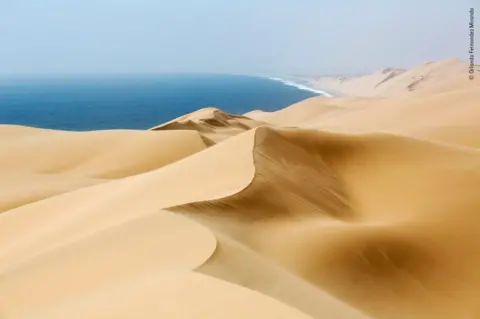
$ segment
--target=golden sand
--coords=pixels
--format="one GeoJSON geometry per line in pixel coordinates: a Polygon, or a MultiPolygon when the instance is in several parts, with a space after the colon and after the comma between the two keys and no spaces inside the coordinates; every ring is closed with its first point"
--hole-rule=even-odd
{"type": "Polygon", "coordinates": [[[420,66],[412,70],[385,69],[362,79],[351,79],[350,87],[336,83],[336,90],[350,93],[348,98],[311,98],[276,112],[253,111],[241,117],[208,107],[145,131],[64,132],[15,126],[0,126],[0,197],[0,318],[243,318],[422,319],[479,318],[480,314],[480,195],[480,82],[466,80],[462,62],[450,60],[420,66]],[[357,91],[369,96],[355,97],[357,91]]]}

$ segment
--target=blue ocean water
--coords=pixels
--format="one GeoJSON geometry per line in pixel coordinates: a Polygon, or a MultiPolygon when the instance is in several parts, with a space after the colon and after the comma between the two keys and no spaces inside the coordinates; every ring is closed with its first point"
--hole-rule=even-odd
{"type": "Polygon", "coordinates": [[[36,127],[77,131],[111,129],[147,129],[203,107],[212,106],[217,107],[229,113],[240,114],[256,109],[274,111],[307,98],[319,95],[319,93],[276,80],[251,76],[194,74],[188,75],[170,74],[168,75],[128,76],[109,77],[105,76],[90,77],[22,78],[0,80],[0,124],[16,124],[36,127]]]}

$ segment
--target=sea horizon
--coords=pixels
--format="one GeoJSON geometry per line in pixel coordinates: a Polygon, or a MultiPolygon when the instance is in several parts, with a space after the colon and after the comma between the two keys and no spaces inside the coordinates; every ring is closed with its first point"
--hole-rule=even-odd
{"type": "Polygon", "coordinates": [[[112,74],[104,73],[34,74],[0,75],[0,124],[14,124],[53,129],[70,130],[125,129],[147,129],[203,107],[216,107],[230,113],[241,114],[254,110],[275,111],[313,96],[332,96],[326,92],[309,87],[303,83],[296,83],[287,76],[283,77],[252,74],[182,72],[161,73],[118,73],[112,74]]]}

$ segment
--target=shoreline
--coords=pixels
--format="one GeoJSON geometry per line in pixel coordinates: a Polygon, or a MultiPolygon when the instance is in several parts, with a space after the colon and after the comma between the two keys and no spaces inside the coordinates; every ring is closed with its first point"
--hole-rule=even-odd
{"type": "Polygon", "coordinates": [[[328,92],[324,90],[318,89],[315,88],[309,85],[310,81],[311,80],[303,79],[302,80],[303,83],[299,82],[296,81],[291,78],[269,77],[265,77],[273,81],[281,82],[285,85],[295,87],[301,90],[308,91],[322,95],[329,98],[338,97],[338,95],[336,94],[332,94],[332,92],[328,92]]]}

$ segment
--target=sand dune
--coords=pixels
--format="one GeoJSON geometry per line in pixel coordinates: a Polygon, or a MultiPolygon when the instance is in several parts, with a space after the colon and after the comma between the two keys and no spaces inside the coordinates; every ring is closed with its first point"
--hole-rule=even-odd
{"type": "Polygon", "coordinates": [[[189,131],[161,132],[121,131],[67,132],[2,125],[0,129],[0,148],[6,151],[0,152],[0,173],[2,177],[0,184],[0,212],[58,194],[98,183],[151,171],[206,148],[206,145],[198,133],[189,131]],[[171,148],[169,144],[175,144],[176,148],[171,148]]]}
{"type": "Polygon", "coordinates": [[[238,240],[259,252],[271,256],[304,278],[376,317],[387,318],[447,318],[460,313],[474,313],[476,303],[469,291],[479,284],[476,273],[480,260],[475,255],[480,237],[474,235],[478,230],[475,208],[480,205],[480,199],[475,195],[480,184],[480,152],[387,135],[342,136],[295,130],[273,132],[268,130],[257,131],[264,144],[260,141],[254,152],[256,175],[249,187],[230,197],[174,207],[174,211],[200,215],[199,220],[225,224],[222,219],[232,219],[230,232],[238,240]],[[468,242],[469,248],[454,249],[459,242],[468,242]],[[440,302],[445,306],[435,311],[435,304],[440,302]],[[457,194],[451,194],[451,188],[463,190],[457,194]],[[456,234],[457,227],[462,227],[464,234],[456,234]],[[290,151],[287,145],[297,148],[296,152],[290,151]],[[443,193],[441,203],[435,199],[443,193]]]}
{"type": "Polygon", "coordinates": [[[460,77],[463,67],[459,61],[449,60],[421,66],[413,70],[385,69],[351,86],[356,91],[375,84],[368,97],[311,98],[276,112],[251,111],[244,116],[232,115],[213,108],[203,109],[146,131],[61,132],[14,126],[0,126],[0,176],[0,314],[1,318],[251,318],[423,319],[478,318],[480,311],[477,298],[480,293],[480,216],[480,134],[479,81],[466,81],[460,77]]]}
{"type": "Polygon", "coordinates": [[[262,122],[253,120],[246,116],[229,114],[222,111],[216,108],[208,107],[199,110],[175,119],[150,129],[154,131],[175,130],[193,130],[198,132],[204,139],[208,145],[220,142],[228,138],[246,131],[263,124],[262,122]]]}
{"type": "Polygon", "coordinates": [[[194,154],[175,163],[153,171],[85,188],[10,210],[0,216],[0,271],[50,249],[79,239],[112,226],[141,214],[154,212],[161,208],[199,200],[228,196],[242,190],[251,180],[254,173],[252,154],[254,131],[249,131],[216,146],[194,154]],[[43,227],[37,227],[40,222],[43,227]]]}
{"type": "MultiPolygon", "coordinates": [[[[131,282],[139,275],[155,274],[194,269],[206,260],[215,249],[215,238],[207,229],[167,212],[157,212],[127,222],[73,243],[66,247],[59,248],[25,262],[13,270],[1,275],[0,293],[3,297],[2,302],[6,308],[5,315],[16,317],[36,316],[44,309],[56,308],[64,302],[71,302],[80,296],[80,304],[84,297],[98,290],[109,289],[125,282],[131,282]],[[30,289],[32,282],[36,282],[41,295],[30,289]],[[55,274],[56,279],[52,281],[41,280],[55,274]],[[134,251],[134,255],[125,254],[129,251],[134,251]]],[[[62,316],[69,316],[68,313],[61,313],[62,316]]],[[[114,317],[112,313],[107,317],[114,317]]]]}
{"type": "Polygon", "coordinates": [[[389,96],[428,90],[437,90],[450,89],[460,81],[462,85],[466,85],[468,81],[468,63],[456,59],[451,59],[442,61],[426,63],[409,70],[391,68],[383,69],[372,74],[358,77],[322,78],[313,81],[313,87],[328,90],[351,96],[389,96]]]}
{"type": "Polygon", "coordinates": [[[245,114],[245,115],[257,120],[261,120],[270,124],[284,126],[297,126],[309,120],[313,117],[317,117],[330,112],[336,110],[337,106],[330,103],[332,99],[325,97],[315,97],[295,104],[275,112],[268,112],[256,111],[245,114]]]}
{"type": "Polygon", "coordinates": [[[72,300],[25,318],[75,318],[215,318],[246,318],[259,317],[269,319],[306,319],[311,318],[293,308],[283,305],[274,299],[262,295],[254,291],[213,278],[196,273],[169,273],[161,276],[144,276],[133,282],[128,282],[117,285],[112,289],[100,290],[94,294],[77,300],[72,300]],[[144,297],[138,298],[140,292],[144,297]]]}
{"type": "MultiPolygon", "coordinates": [[[[101,264],[85,270],[72,269],[77,275],[81,273],[87,278],[97,278],[91,281],[92,291],[101,278],[112,284],[121,277],[127,278],[127,271],[132,267],[115,259],[121,258],[132,259],[128,254],[121,254],[128,245],[121,240],[134,241],[134,235],[139,234],[141,241],[145,240],[145,230],[131,229],[130,220],[138,215],[155,216],[160,208],[197,200],[220,198],[237,193],[251,182],[254,172],[252,153],[257,130],[252,130],[209,149],[179,161],[174,164],[155,171],[53,197],[44,201],[28,205],[6,212],[0,219],[2,239],[0,243],[2,273],[1,277],[5,278],[5,293],[14,289],[20,289],[21,283],[46,278],[47,274],[55,268],[62,269],[68,264],[93,265],[101,252],[107,253],[109,262],[102,260],[101,264]],[[116,235],[119,221],[128,226],[129,236],[122,232],[116,235]],[[109,267],[118,267],[122,265],[117,272],[105,274],[109,267]],[[156,189],[151,186],[163,184],[169,187],[156,189]],[[200,163],[204,163],[201,170],[197,170],[200,163]],[[61,207],[67,208],[68,214],[62,211],[61,207]],[[94,194],[102,194],[101,199],[94,194]],[[229,179],[224,178],[228,173],[229,179]],[[207,178],[210,182],[205,185],[207,178]]],[[[20,310],[13,305],[26,303],[22,298],[9,301],[8,313],[15,317],[18,311],[40,311],[39,308],[48,308],[50,304],[60,296],[76,293],[80,294],[76,276],[66,271],[66,278],[72,278],[69,284],[64,284],[67,279],[61,281],[60,287],[50,287],[53,291],[45,295],[45,300],[20,310]]],[[[323,292],[317,296],[300,302],[300,310],[319,313],[330,307],[337,318],[351,318],[350,314],[355,314],[356,318],[365,318],[357,311],[353,310],[323,292]]],[[[146,256],[138,262],[135,273],[142,274],[152,267],[146,256]]],[[[295,291],[315,290],[297,278],[291,282],[298,282],[299,288],[291,287],[291,297],[295,291]]],[[[260,264],[256,269],[268,274],[271,266],[260,264]]],[[[264,289],[264,294],[274,294],[279,289],[274,286],[269,289],[264,289]]],[[[150,225],[161,234],[160,228],[153,223],[147,222],[141,224],[150,225]]],[[[150,258],[158,258],[163,255],[160,250],[150,258]]],[[[156,247],[160,239],[150,241],[156,247]]],[[[90,281],[82,280],[80,285],[85,285],[90,281]]],[[[177,245],[173,245],[179,251],[185,251],[177,245]]],[[[165,224],[166,229],[176,229],[165,224]]],[[[279,274],[277,280],[284,279],[279,274]]],[[[147,245],[139,243],[139,247],[147,245]]],[[[195,239],[195,245],[200,243],[195,239]]],[[[228,272],[224,265],[223,270],[228,272]]],[[[170,240],[164,242],[171,244],[170,240]]]]}
{"type": "Polygon", "coordinates": [[[385,86],[389,84],[398,76],[406,71],[401,69],[386,68],[378,71],[372,74],[356,78],[343,77],[335,78],[322,78],[314,82],[314,87],[323,87],[328,88],[333,91],[348,95],[363,96],[370,96],[377,95],[377,92],[382,90],[385,86]]]}
{"type": "Polygon", "coordinates": [[[472,147],[480,147],[480,124],[478,120],[479,109],[477,101],[480,97],[480,86],[471,84],[471,86],[439,93],[427,93],[419,95],[411,95],[393,99],[372,97],[372,98],[330,98],[318,97],[309,99],[279,111],[262,115],[263,121],[282,126],[293,126],[292,118],[297,119],[295,127],[312,128],[330,131],[360,133],[381,132],[405,135],[472,147]],[[296,116],[289,113],[299,114],[296,116]]]}

